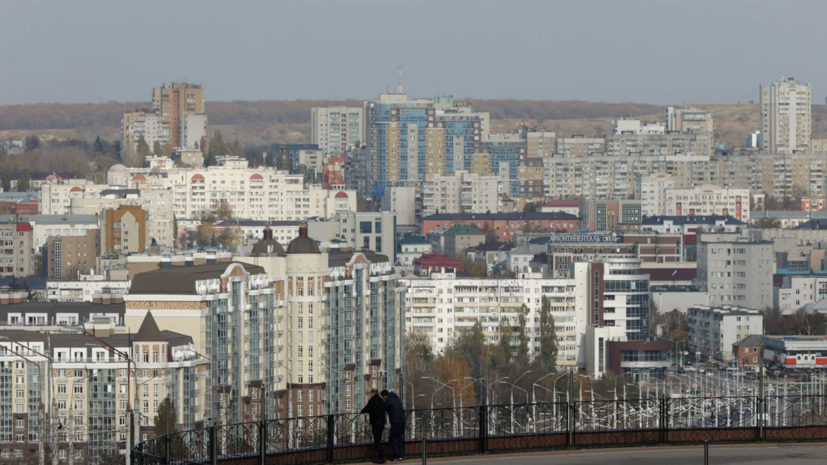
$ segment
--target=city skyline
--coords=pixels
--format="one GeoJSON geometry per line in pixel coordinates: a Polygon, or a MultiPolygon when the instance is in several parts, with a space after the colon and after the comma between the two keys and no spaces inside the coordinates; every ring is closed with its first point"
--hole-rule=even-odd
{"type": "Polygon", "coordinates": [[[796,22],[796,48],[770,38],[764,31],[777,29],[776,19],[804,2],[786,2],[782,5],[765,2],[701,2],[688,9],[674,4],[645,9],[647,2],[628,2],[622,6],[608,2],[589,2],[572,5],[528,2],[503,8],[489,2],[433,3],[411,11],[399,5],[366,1],[346,4],[289,4],[251,3],[243,6],[215,4],[197,10],[184,3],[164,5],[165,17],[147,14],[156,4],[92,4],[54,5],[44,12],[24,3],[10,3],[0,24],[0,38],[14,46],[6,55],[7,62],[26,64],[7,76],[0,92],[0,103],[145,101],[147,83],[179,81],[196,82],[207,88],[209,101],[277,99],[369,99],[384,91],[396,91],[398,63],[403,62],[405,87],[410,96],[422,97],[451,92],[457,97],[569,100],[671,104],[757,102],[756,84],[767,84],[785,76],[814,85],[813,101],[822,103],[827,91],[816,79],[826,71],[818,59],[819,19],[827,5],[807,3],[807,13],[796,22]],[[396,34],[399,24],[425,26],[436,34],[396,34]],[[155,55],[152,61],[140,61],[140,50],[156,50],[164,47],[179,52],[155,55]],[[39,28],[19,19],[37,17],[39,28]],[[124,49],[138,54],[125,61],[124,49]],[[341,23],[343,17],[359,18],[351,23],[341,23]],[[165,33],[146,33],[160,27],[165,33]],[[205,30],[223,31],[199,36],[205,30]],[[430,53],[436,47],[445,52],[430,53]]]}

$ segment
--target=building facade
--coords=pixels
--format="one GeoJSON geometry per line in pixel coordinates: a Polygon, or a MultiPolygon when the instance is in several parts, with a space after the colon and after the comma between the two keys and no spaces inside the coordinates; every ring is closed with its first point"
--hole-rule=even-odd
{"type": "Polygon", "coordinates": [[[365,142],[365,109],[361,107],[313,107],[311,111],[311,143],[318,145],[326,158],[345,153],[348,147],[356,147],[365,142]]]}
{"type": "Polygon", "coordinates": [[[783,78],[767,86],[759,85],[760,95],[759,107],[761,135],[761,149],[767,153],[782,153],[809,152],[812,127],[811,115],[812,99],[811,85],[797,83],[794,78],[783,78]]]}
{"type": "Polygon", "coordinates": [[[716,307],[698,306],[689,309],[687,317],[689,343],[690,349],[699,352],[703,356],[717,359],[730,363],[739,355],[733,352],[733,344],[751,335],[761,335],[763,331],[763,315],[759,311],[741,307],[727,306],[716,307]]]}
{"type": "MultiPolygon", "coordinates": [[[[153,88],[153,109],[160,118],[161,122],[167,126],[169,131],[169,141],[175,148],[194,147],[194,135],[187,133],[185,138],[182,128],[187,128],[189,133],[189,126],[193,126],[193,130],[200,132],[203,128],[204,139],[208,139],[206,128],[206,117],[194,117],[190,120],[191,115],[202,115],[206,114],[203,88],[199,85],[184,83],[165,83],[161,87],[153,88]],[[185,145],[191,143],[192,147],[185,145]]],[[[204,140],[205,146],[208,146],[208,141],[204,140]]]]}
{"type": "Polygon", "coordinates": [[[100,254],[101,236],[100,229],[89,229],[84,236],[49,236],[43,249],[44,271],[49,280],[66,280],[77,279],[82,274],[87,274],[95,267],[96,259],[100,254]]]}
{"type": "MultiPolygon", "coordinates": [[[[697,248],[697,282],[700,290],[709,292],[709,303],[714,306],[737,305],[755,309],[763,309],[773,304],[773,243],[765,241],[750,241],[744,240],[734,233],[705,233],[700,235],[697,248]]],[[[727,350],[732,344],[727,344],[727,350]]]]}

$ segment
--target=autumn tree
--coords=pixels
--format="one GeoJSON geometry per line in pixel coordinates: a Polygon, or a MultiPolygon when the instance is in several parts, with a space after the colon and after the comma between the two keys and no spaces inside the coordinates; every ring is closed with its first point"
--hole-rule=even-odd
{"type": "Polygon", "coordinates": [[[27,192],[31,189],[30,180],[30,174],[28,169],[22,171],[17,187],[19,192],[27,192]]]}
{"type": "Polygon", "coordinates": [[[519,342],[516,357],[516,362],[522,366],[527,366],[531,359],[530,349],[529,345],[530,339],[530,335],[527,326],[527,316],[529,311],[526,305],[522,304],[520,308],[518,320],[519,322],[519,329],[518,340],[519,342]]]}
{"type": "Polygon", "coordinates": [[[513,330],[507,316],[502,316],[500,320],[498,345],[505,358],[506,364],[510,361],[513,355],[513,350],[511,344],[513,336],[513,330]]]}
{"type": "Polygon", "coordinates": [[[549,299],[544,295],[541,300],[540,323],[539,330],[540,328],[540,361],[547,372],[551,372],[555,371],[557,361],[558,349],[554,318],[551,311],[551,307],[549,299]]]}
{"type": "Polygon", "coordinates": [[[243,156],[243,147],[239,141],[238,138],[235,138],[232,144],[229,149],[230,154],[237,156],[243,156]]]}
{"type": "Polygon", "coordinates": [[[161,154],[161,142],[156,140],[153,145],[152,153],[156,156],[160,156],[161,154]]]}
{"type": "Polygon", "coordinates": [[[219,220],[229,220],[234,217],[234,213],[232,207],[226,199],[220,199],[218,206],[216,210],[215,215],[219,220]]]}
{"type": "Polygon", "coordinates": [[[486,344],[485,337],[481,323],[478,320],[469,331],[465,331],[455,338],[451,348],[468,363],[473,377],[479,377],[482,370],[484,353],[486,344]]]}
{"type": "Polygon", "coordinates": [[[150,153],[150,148],[148,144],[143,135],[140,135],[137,144],[137,154],[143,158],[147,157],[150,153]]]}
{"type": "Polygon", "coordinates": [[[470,258],[466,255],[459,258],[462,260],[463,268],[464,272],[472,276],[477,277],[481,277],[483,278],[488,277],[488,266],[484,260],[478,260],[470,258]]]}
{"type": "Polygon", "coordinates": [[[537,203],[533,202],[527,202],[524,206],[524,207],[523,211],[527,213],[530,212],[536,212],[537,210],[537,203]]]}

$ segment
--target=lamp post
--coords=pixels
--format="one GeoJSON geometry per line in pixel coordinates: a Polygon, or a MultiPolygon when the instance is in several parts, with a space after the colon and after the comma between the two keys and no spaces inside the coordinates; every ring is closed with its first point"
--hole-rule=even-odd
{"type": "MultiPolygon", "coordinates": [[[[463,394],[466,389],[474,385],[477,380],[473,378],[469,377],[465,377],[464,380],[471,380],[471,383],[466,384],[460,391],[459,397],[460,405],[459,415],[462,421],[463,410],[463,394]]],[[[464,422],[460,421],[460,434],[464,436],[464,422]]]]}
{"type": "MultiPolygon", "coordinates": [[[[513,392],[514,388],[521,378],[532,372],[530,370],[525,372],[516,379],[512,385],[510,393],[510,399],[511,421],[511,433],[514,434],[514,401],[513,392]]],[[[520,389],[526,392],[527,400],[528,402],[528,394],[526,390],[520,389]]],[[[509,384],[511,383],[506,383],[509,384]]]]}
{"type": "MultiPolygon", "coordinates": [[[[483,401],[486,411],[487,409],[488,401],[488,393],[491,386],[497,384],[501,381],[510,378],[507,376],[497,379],[490,384],[486,384],[484,378],[480,378],[482,384],[485,388],[485,395],[483,401]]],[[[488,434],[492,434],[491,427],[494,423],[492,421],[488,421],[488,434]]],[[[496,412],[496,409],[492,413],[493,416],[496,412]]]]}
{"type": "Polygon", "coordinates": [[[548,373],[537,380],[532,384],[532,395],[531,399],[532,407],[532,417],[534,421],[534,429],[536,433],[536,402],[535,389],[538,385],[538,383],[549,376],[556,374],[552,372],[548,373]]]}
{"type": "MultiPolygon", "coordinates": [[[[557,418],[557,402],[558,404],[557,398],[557,394],[556,385],[559,380],[564,378],[567,376],[571,376],[571,371],[566,371],[562,376],[558,376],[554,381],[553,386],[554,395],[553,410],[553,414],[555,421],[557,418]]],[[[568,392],[567,394],[567,403],[568,401],[568,392]]]]}
{"type": "MultiPolygon", "coordinates": [[[[432,395],[431,402],[431,414],[433,417],[434,403],[434,399],[437,392],[446,387],[452,391],[452,400],[453,410],[456,411],[455,396],[455,392],[453,388],[448,384],[431,377],[422,377],[422,379],[428,379],[440,384],[442,385],[437,389],[436,389],[432,395]]],[[[434,423],[432,420],[431,425],[431,437],[434,437],[434,423]]],[[[457,381],[454,379],[448,381],[449,383],[457,381]]]]}

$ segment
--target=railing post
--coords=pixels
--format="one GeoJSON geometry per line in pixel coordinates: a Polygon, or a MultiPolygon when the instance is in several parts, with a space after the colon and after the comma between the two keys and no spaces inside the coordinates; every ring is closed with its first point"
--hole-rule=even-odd
{"type": "Polygon", "coordinates": [[[208,428],[209,440],[209,457],[211,465],[217,465],[218,457],[216,426],[213,425],[208,428]]]}
{"type": "Polygon", "coordinates": [[[266,420],[261,420],[259,428],[259,459],[260,465],[266,465],[267,441],[267,429],[266,420]]]}
{"type": "Polygon", "coordinates": [[[568,446],[574,446],[575,414],[574,387],[574,370],[570,368],[569,379],[569,394],[567,403],[568,411],[568,446]]]}
{"type": "Polygon", "coordinates": [[[333,414],[329,414],[327,417],[327,462],[331,464],[334,460],[334,454],[335,422],[335,418],[333,414]]]}
{"type": "MultiPolygon", "coordinates": [[[[767,414],[767,403],[765,402],[764,391],[764,379],[763,377],[764,369],[763,365],[759,367],[759,373],[758,377],[759,383],[758,402],[758,406],[757,410],[759,413],[758,423],[759,427],[759,441],[763,441],[765,438],[764,425],[767,414]]],[[[743,412],[740,412],[741,418],[743,418],[743,412]]]]}
{"type": "MultiPolygon", "coordinates": [[[[483,405],[479,407],[479,439],[478,450],[480,454],[486,453],[486,442],[488,421],[487,414],[487,408],[484,402],[483,405]]],[[[423,461],[424,459],[424,443],[423,441],[423,461]]]]}

